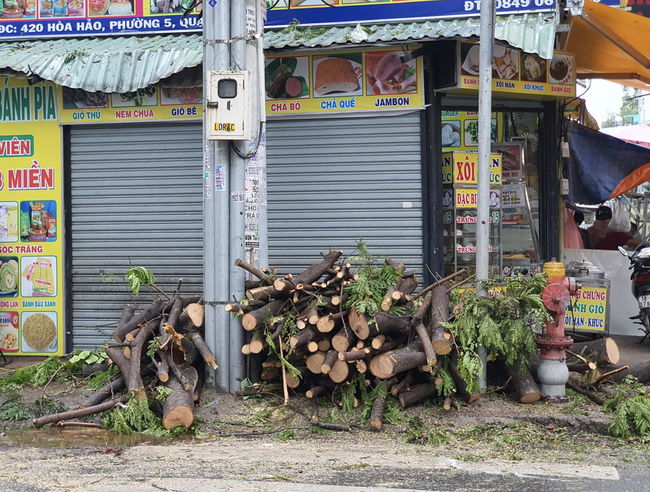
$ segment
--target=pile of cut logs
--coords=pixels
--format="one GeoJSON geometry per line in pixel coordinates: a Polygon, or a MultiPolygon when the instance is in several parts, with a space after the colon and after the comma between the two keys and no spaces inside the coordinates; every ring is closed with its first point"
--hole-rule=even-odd
{"type": "MultiPolygon", "coordinates": [[[[330,251],[319,264],[314,264],[298,275],[277,276],[269,269],[260,270],[241,260],[235,263],[257,279],[247,282],[246,299],[226,306],[226,310],[241,316],[242,326],[250,334],[249,341],[241,349],[245,355],[261,354],[261,379],[268,382],[280,380],[288,387],[305,393],[309,398],[331,394],[338,386],[349,382],[355,373],[364,373],[370,385],[386,381],[388,389],[405,408],[436,395],[443,381],[436,373],[448,357],[457,392],[468,401],[471,397],[457,367],[457,353],[452,335],[443,325],[449,318],[450,310],[449,293],[459,282],[452,287],[449,280],[468,274],[462,270],[415,293],[419,286],[414,272],[406,272],[405,265],[386,258],[385,262],[401,272],[397,285],[387,291],[381,303],[381,312],[372,317],[358,312],[352,307],[346,310],[346,285],[359,279],[349,264],[339,263],[342,251],[330,251]],[[267,348],[269,340],[282,351],[280,355],[299,371],[299,375],[287,370],[267,348]],[[403,305],[402,315],[388,313],[393,305],[403,305]]],[[[374,428],[381,428],[384,400],[377,397],[371,421],[374,428]]],[[[444,407],[448,409],[456,405],[453,391],[445,396],[444,407]]]]}
{"type": "Polygon", "coordinates": [[[203,384],[206,364],[217,370],[215,357],[204,340],[202,332],[204,316],[204,309],[201,298],[183,298],[179,296],[180,282],[174,297],[165,299],[159,297],[144,310],[129,305],[125,306],[119,323],[112,336],[117,343],[104,345],[110,360],[119,367],[121,375],[91,396],[80,409],[47,416],[32,421],[36,427],[65,420],[74,419],[108,410],[118,402],[124,403],[130,398],[147,399],[143,377],[157,376],[152,380],[172,390],[162,407],[162,421],[165,428],[170,429],[178,425],[188,428],[194,421],[194,406],[198,401],[203,384]],[[151,341],[155,338],[159,341],[154,357],[148,356],[151,341]],[[127,389],[127,395],[115,396],[127,389]]]}

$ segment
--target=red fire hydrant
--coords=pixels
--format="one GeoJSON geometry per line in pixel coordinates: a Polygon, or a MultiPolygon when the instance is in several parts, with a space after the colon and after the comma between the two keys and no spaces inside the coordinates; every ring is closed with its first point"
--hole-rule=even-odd
{"type": "Polygon", "coordinates": [[[565,396],[565,386],[569,376],[569,372],[566,365],[566,356],[565,349],[573,344],[573,340],[565,336],[565,329],[564,320],[566,308],[571,301],[571,297],[578,293],[578,285],[575,278],[565,276],[564,265],[554,259],[544,264],[543,271],[547,273],[548,283],[541,295],[542,300],[552,319],[546,322],[545,333],[535,340],[540,349],[541,361],[538,368],[538,378],[541,384],[541,392],[548,397],[560,397],[565,396]]]}

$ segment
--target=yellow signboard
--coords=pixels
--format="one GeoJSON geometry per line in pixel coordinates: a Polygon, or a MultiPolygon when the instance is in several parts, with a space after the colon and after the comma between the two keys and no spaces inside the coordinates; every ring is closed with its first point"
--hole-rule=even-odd
{"type": "MultiPolygon", "coordinates": [[[[574,55],[569,53],[555,52],[551,60],[544,59],[535,54],[525,53],[519,50],[495,45],[493,57],[493,76],[492,87],[494,92],[507,93],[515,95],[542,96],[560,98],[574,98],[576,93],[576,68],[574,55]]],[[[460,57],[458,65],[460,69],[458,89],[470,89],[478,91],[479,83],[478,61],[480,48],[478,44],[470,43],[460,43],[460,57]]]]}
{"type": "Polygon", "coordinates": [[[61,232],[63,209],[61,147],[61,132],[58,120],[58,91],[54,84],[42,82],[31,86],[15,78],[0,78],[0,346],[5,353],[28,355],[63,354],[63,312],[63,254],[61,232]]]}
{"type": "Polygon", "coordinates": [[[579,292],[579,297],[572,309],[567,309],[565,316],[565,329],[570,330],[593,332],[604,332],[605,330],[607,311],[607,289],[603,287],[582,286],[579,292]]]}
{"type": "MultiPolygon", "coordinates": [[[[478,192],[477,188],[465,188],[459,187],[454,189],[454,204],[456,208],[462,209],[477,208],[478,200],[478,192]]],[[[489,198],[489,204],[490,208],[500,208],[501,192],[499,189],[490,189],[489,198]]],[[[475,218],[473,219],[462,216],[457,218],[457,222],[460,224],[476,223],[475,218]]],[[[490,218],[490,222],[498,223],[498,212],[496,215],[490,218]]],[[[443,196],[446,191],[445,189],[443,196]]]]}
{"type": "Polygon", "coordinates": [[[120,94],[90,93],[76,89],[63,87],[62,94],[61,124],[123,122],[135,122],[169,120],[201,119],[203,115],[203,96],[201,88],[193,88],[173,89],[153,87],[120,94]]]}
{"type": "Polygon", "coordinates": [[[266,58],[266,115],[372,111],[424,108],[424,92],[422,58],[403,60],[404,50],[374,50],[355,52],[340,52],[309,54],[286,54],[266,58]]]}
{"type": "MultiPolygon", "coordinates": [[[[478,153],[474,152],[448,152],[442,154],[443,164],[443,185],[453,184],[468,185],[477,184],[478,176],[478,169],[477,165],[478,159],[478,153]]],[[[490,186],[499,186],[502,184],[501,171],[501,166],[502,158],[501,154],[491,154],[490,175],[490,186]]]]}

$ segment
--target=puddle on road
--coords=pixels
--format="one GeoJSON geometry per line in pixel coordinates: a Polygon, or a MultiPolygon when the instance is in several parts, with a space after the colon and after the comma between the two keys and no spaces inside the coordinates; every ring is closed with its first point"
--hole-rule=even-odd
{"type": "Polygon", "coordinates": [[[111,431],[93,428],[75,429],[70,428],[66,429],[53,428],[49,429],[27,429],[7,431],[0,439],[0,443],[8,441],[15,445],[22,447],[57,448],[61,449],[92,446],[112,448],[118,448],[134,446],[142,444],[157,444],[178,442],[178,439],[164,438],[141,434],[119,435],[111,431]]]}

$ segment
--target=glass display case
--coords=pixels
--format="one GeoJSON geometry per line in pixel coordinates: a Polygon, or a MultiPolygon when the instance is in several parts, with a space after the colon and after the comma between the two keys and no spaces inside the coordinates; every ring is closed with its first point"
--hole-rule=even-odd
{"type": "Polygon", "coordinates": [[[503,185],[501,189],[501,236],[502,258],[502,275],[507,276],[520,274],[526,276],[533,275],[541,270],[542,265],[536,223],[532,211],[527,187],[524,178],[525,163],[524,158],[524,140],[504,143],[493,144],[492,151],[502,154],[503,172],[503,185]]]}
{"type": "MultiPolygon", "coordinates": [[[[478,192],[477,188],[478,166],[478,156],[477,152],[455,151],[443,153],[443,215],[444,255],[445,271],[451,273],[463,268],[476,269],[477,238],[477,212],[478,192]]],[[[501,220],[500,209],[501,205],[500,186],[502,182],[502,155],[498,153],[490,153],[490,187],[489,266],[491,275],[499,275],[501,268],[501,241],[500,234],[501,220]]]]}
{"type": "MultiPolygon", "coordinates": [[[[476,188],[457,187],[443,189],[443,225],[445,264],[445,273],[450,274],[463,268],[475,270],[477,246],[477,227],[476,188]]],[[[501,201],[500,190],[492,188],[490,192],[489,265],[491,275],[499,275],[501,268],[501,214],[500,207],[501,201]]]]}

